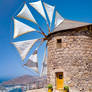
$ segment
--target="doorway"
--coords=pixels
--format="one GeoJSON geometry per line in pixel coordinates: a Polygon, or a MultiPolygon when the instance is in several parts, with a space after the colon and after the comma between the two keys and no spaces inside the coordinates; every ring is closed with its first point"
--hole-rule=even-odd
{"type": "Polygon", "coordinates": [[[64,85],[64,79],[63,72],[56,72],[56,88],[57,90],[62,89],[63,89],[64,85]]]}

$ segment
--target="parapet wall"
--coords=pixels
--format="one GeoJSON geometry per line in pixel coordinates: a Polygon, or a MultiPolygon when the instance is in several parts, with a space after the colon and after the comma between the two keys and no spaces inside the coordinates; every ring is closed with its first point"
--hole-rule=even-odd
{"type": "Polygon", "coordinates": [[[31,90],[25,91],[28,92],[47,92],[49,91],[45,88],[40,89],[31,90]]]}

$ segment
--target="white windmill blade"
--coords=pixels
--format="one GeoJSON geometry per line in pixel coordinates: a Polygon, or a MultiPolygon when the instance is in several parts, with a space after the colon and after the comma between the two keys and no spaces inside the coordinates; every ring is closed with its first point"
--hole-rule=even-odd
{"type": "Polygon", "coordinates": [[[39,39],[32,39],[34,40],[29,40],[16,42],[11,43],[14,44],[14,45],[17,49],[22,59],[23,60],[24,60],[30,50],[33,46],[38,40],[39,39]]]}
{"type": "Polygon", "coordinates": [[[46,50],[45,51],[44,56],[42,64],[41,76],[46,76],[47,74],[47,61],[46,50]]]}
{"type": "Polygon", "coordinates": [[[42,73],[41,71],[41,76],[46,76],[47,74],[47,62],[45,62],[47,61],[43,62],[42,73]]]}
{"type": "Polygon", "coordinates": [[[29,58],[27,62],[27,63],[24,64],[24,66],[26,66],[32,69],[37,72],[39,72],[38,67],[38,59],[37,54],[37,50],[34,51],[34,52],[29,58]]]}
{"type": "Polygon", "coordinates": [[[43,3],[45,7],[48,17],[50,21],[50,27],[52,22],[52,21],[55,8],[55,6],[52,6],[46,3],[43,3]]]}
{"type": "Polygon", "coordinates": [[[56,10],[55,21],[55,28],[64,21],[64,19],[56,10]]]}
{"type": "Polygon", "coordinates": [[[15,38],[29,32],[31,32],[37,30],[33,28],[15,19],[14,20],[14,34],[13,38],[15,38]]]}
{"type": "Polygon", "coordinates": [[[33,16],[31,12],[26,4],[25,3],[23,8],[17,16],[18,17],[26,19],[31,21],[35,23],[36,25],[37,23],[33,16]]]}
{"type": "Polygon", "coordinates": [[[41,1],[36,1],[38,2],[28,3],[34,8],[35,8],[36,11],[40,14],[42,15],[40,16],[44,16],[43,17],[46,21],[46,16],[43,8],[42,3],[41,1]]]}

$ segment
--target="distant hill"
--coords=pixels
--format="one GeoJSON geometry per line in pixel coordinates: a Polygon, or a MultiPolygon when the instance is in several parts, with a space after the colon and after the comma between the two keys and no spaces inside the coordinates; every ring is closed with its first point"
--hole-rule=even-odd
{"type": "Polygon", "coordinates": [[[39,77],[27,75],[25,75],[20,77],[7,81],[2,83],[1,85],[5,85],[3,86],[8,85],[14,85],[21,84],[19,85],[23,84],[21,85],[32,84],[37,83],[39,81],[41,84],[46,83],[47,80],[46,77],[39,77]]]}

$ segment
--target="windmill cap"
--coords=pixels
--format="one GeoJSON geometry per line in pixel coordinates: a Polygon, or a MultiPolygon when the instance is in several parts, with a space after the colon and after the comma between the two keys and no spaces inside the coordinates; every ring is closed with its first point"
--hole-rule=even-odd
{"type": "Polygon", "coordinates": [[[68,19],[64,19],[64,21],[57,27],[52,31],[54,32],[51,32],[48,36],[52,34],[52,33],[56,33],[61,31],[65,32],[64,31],[73,29],[80,28],[87,26],[92,26],[92,24],[90,23],[82,22],[69,20],[68,19]]]}

